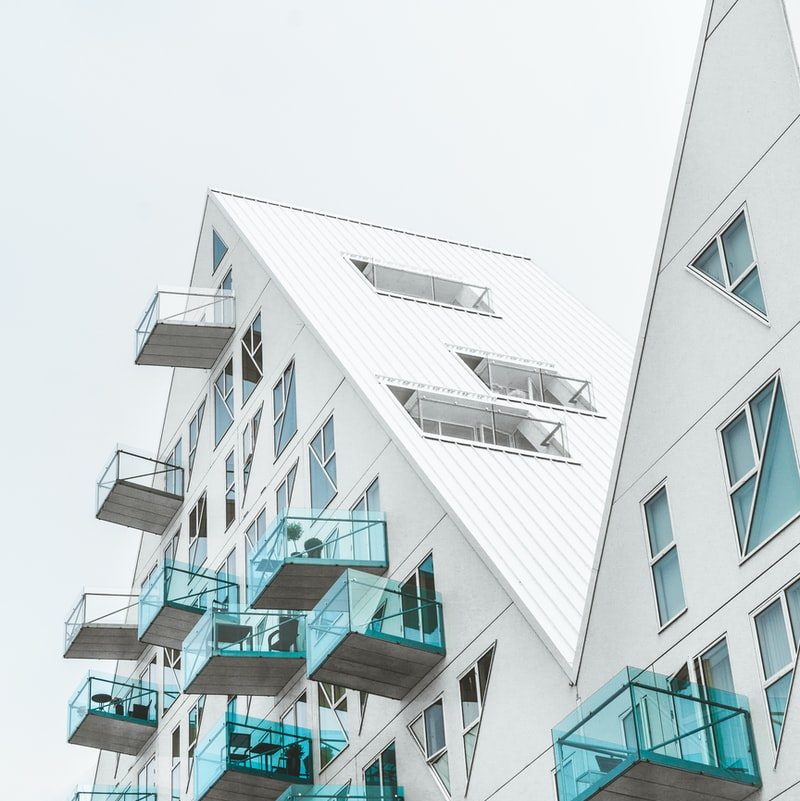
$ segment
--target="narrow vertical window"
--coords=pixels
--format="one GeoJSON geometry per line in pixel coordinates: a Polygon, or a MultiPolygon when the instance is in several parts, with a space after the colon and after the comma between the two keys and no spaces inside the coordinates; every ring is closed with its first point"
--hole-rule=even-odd
{"type": "Polygon", "coordinates": [[[232,424],[234,416],[233,359],[230,359],[214,381],[215,413],[215,446],[219,443],[232,424]]]}
{"type": "Polygon", "coordinates": [[[203,400],[198,407],[189,424],[189,443],[188,466],[189,480],[191,477],[191,473],[194,465],[205,408],[205,400],[203,400]]]}
{"type": "Polygon", "coordinates": [[[213,250],[212,273],[218,269],[228,250],[228,248],[226,244],[217,232],[212,227],[212,248],[213,250]]]}
{"type": "Polygon", "coordinates": [[[189,551],[190,563],[192,567],[198,567],[205,561],[207,553],[207,533],[206,510],[206,493],[204,492],[189,513],[189,551]]]}
{"type": "Polygon", "coordinates": [[[164,551],[164,563],[173,563],[177,561],[178,551],[180,540],[180,535],[181,531],[180,527],[170,539],[167,546],[164,551]]]}
{"type": "Polygon", "coordinates": [[[441,787],[449,796],[450,784],[449,764],[445,733],[443,703],[441,698],[426,709],[423,714],[410,724],[409,729],[414,740],[422,752],[429,766],[441,787]]]}
{"type": "Polygon", "coordinates": [[[292,497],[294,489],[298,463],[296,462],[291,468],[281,483],[276,490],[276,504],[277,516],[281,516],[285,511],[291,508],[292,501],[292,497]]]}
{"type": "Polygon", "coordinates": [[[180,649],[165,647],[163,654],[163,708],[165,713],[178,698],[182,687],[182,674],[181,651],[180,649]]]}
{"type": "Polygon", "coordinates": [[[436,603],[436,595],[433,558],[430,553],[407,580],[401,586],[401,597],[404,637],[432,644],[441,643],[439,608],[436,603]]]}
{"type": "Polygon", "coordinates": [[[349,743],[348,724],[347,695],[345,688],[327,683],[318,683],[318,690],[320,753],[320,769],[324,769],[349,743]]]}
{"type": "Polygon", "coordinates": [[[203,694],[190,710],[188,717],[188,773],[187,786],[191,784],[195,753],[201,728],[205,701],[205,697],[203,694]]]}
{"type": "Polygon", "coordinates": [[[655,592],[660,627],[664,627],[685,609],[685,602],[677,550],[674,540],[666,487],[662,486],[643,505],[649,546],[651,574],[655,592]]]}
{"type": "Polygon", "coordinates": [[[183,496],[182,445],[182,439],[179,438],[171,452],[167,456],[165,460],[168,466],[165,473],[165,488],[168,493],[183,496]]]}
{"type": "MultiPolygon", "coordinates": [[[[391,742],[376,759],[364,769],[364,783],[367,788],[374,788],[378,791],[376,796],[387,801],[396,794],[398,787],[396,751],[395,743],[391,742]]],[[[367,798],[371,797],[368,791],[367,798]]]]}
{"type": "MultiPolygon", "coordinates": [[[[362,559],[379,559],[385,551],[385,535],[382,523],[359,523],[359,530],[354,533],[353,549],[362,559]]],[[[380,511],[379,479],[377,477],[352,507],[353,520],[368,520],[370,513],[380,511]]]]}
{"type": "Polygon", "coordinates": [[[304,729],[308,729],[308,709],[306,692],[303,692],[281,717],[281,722],[285,727],[289,727],[291,730],[304,729]]]}
{"type": "Polygon", "coordinates": [[[254,414],[249,422],[245,426],[242,436],[243,470],[243,498],[247,491],[252,463],[258,436],[263,408],[263,403],[254,414]]]}
{"type": "Polygon", "coordinates": [[[726,478],[741,555],[746,556],[769,539],[800,513],[800,475],[780,378],[775,376],[745,404],[723,428],[720,433],[726,468],[726,478]]]}
{"type": "MultiPolygon", "coordinates": [[[[215,303],[213,308],[214,322],[218,324],[231,325],[235,324],[235,306],[233,301],[220,300],[220,302],[215,303]]],[[[218,296],[233,298],[233,271],[229,270],[218,287],[218,296]]]]}
{"type": "Polygon", "coordinates": [[[242,404],[246,402],[260,381],[263,375],[262,356],[261,319],[260,312],[250,325],[241,341],[242,354],[242,404]]]}
{"type": "Polygon", "coordinates": [[[477,660],[477,662],[459,679],[459,690],[460,694],[464,752],[468,780],[471,772],[493,660],[494,645],[477,660]]]}
{"type": "Polygon", "coordinates": [[[252,554],[256,551],[266,536],[267,516],[266,508],[262,508],[256,518],[247,528],[245,532],[245,564],[250,566],[252,554]]]}
{"type": "Polygon", "coordinates": [[[170,790],[171,801],[180,801],[181,797],[180,766],[180,761],[181,755],[180,744],[181,728],[180,725],[173,730],[171,737],[171,745],[170,790]]]}
{"type": "Polygon", "coordinates": [[[236,520],[236,482],[235,459],[235,452],[233,451],[226,457],[225,466],[225,524],[226,530],[236,520]]]}
{"type": "Polygon", "coordinates": [[[336,459],[334,435],[334,423],[332,415],[313,438],[309,446],[310,494],[312,508],[316,510],[322,510],[328,505],[337,492],[336,459]]]}
{"type": "Polygon", "coordinates": [[[153,792],[156,787],[156,763],[154,755],[139,772],[137,778],[137,787],[138,793],[142,796],[149,792],[153,792]]]}
{"type": "Polygon", "coordinates": [[[273,425],[274,441],[274,451],[277,458],[297,431],[295,380],[295,365],[293,360],[284,370],[282,376],[273,388],[273,401],[274,421],[273,425]]]}
{"type": "Polygon", "coordinates": [[[238,588],[236,585],[237,576],[236,555],[236,549],[233,548],[223,563],[217,571],[217,576],[220,580],[217,587],[216,596],[216,602],[221,607],[227,607],[230,605],[238,603],[238,588]]]}

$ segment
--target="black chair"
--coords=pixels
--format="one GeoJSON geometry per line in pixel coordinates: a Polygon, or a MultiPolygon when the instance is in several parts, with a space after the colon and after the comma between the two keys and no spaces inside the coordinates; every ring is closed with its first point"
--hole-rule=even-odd
{"type": "Polygon", "coordinates": [[[130,717],[143,720],[148,720],[150,707],[148,705],[133,703],[130,708],[129,715],[130,717]]]}
{"type": "Polygon", "coordinates": [[[251,756],[250,751],[251,737],[250,733],[244,732],[231,732],[229,738],[229,757],[231,761],[240,762],[248,760],[251,756]]]}
{"type": "Polygon", "coordinates": [[[268,650],[284,652],[288,652],[295,650],[298,638],[300,620],[296,617],[282,618],[277,629],[270,634],[268,638],[268,650]]]}

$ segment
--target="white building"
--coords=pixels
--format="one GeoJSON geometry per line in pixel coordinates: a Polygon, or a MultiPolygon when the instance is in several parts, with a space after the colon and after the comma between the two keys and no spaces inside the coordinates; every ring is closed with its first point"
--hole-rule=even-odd
{"type": "Polygon", "coordinates": [[[132,599],[87,595],[69,618],[67,656],[106,660],[113,679],[91,678],[70,703],[70,741],[101,749],[95,781],[117,799],[250,799],[296,798],[313,786],[326,798],[394,797],[401,786],[407,799],[518,799],[552,787],[549,726],[574,706],[572,672],[623,407],[630,358],[614,335],[525,258],[219,192],[209,193],[189,290],[158,292],[137,330],[137,362],[175,366],[157,460],[119,450],[98,485],[98,517],[143,530],[132,599]],[[319,790],[351,784],[350,795],[319,790]]]}
{"type": "Polygon", "coordinates": [[[708,3],[643,323],[613,480],[605,534],[599,548],[576,681],[581,706],[554,730],[560,801],[603,799],[800,799],[800,697],[794,679],[800,636],[800,485],[796,434],[800,420],[799,300],[800,296],[800,81],[791,35],[800,36],[800,2],[796,0],[716,0],[708,3]]]}

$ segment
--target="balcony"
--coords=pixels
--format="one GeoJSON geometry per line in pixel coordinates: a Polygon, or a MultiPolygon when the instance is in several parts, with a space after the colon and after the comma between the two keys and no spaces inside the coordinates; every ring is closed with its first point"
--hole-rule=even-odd
{"type": "Polygon", "coordinates": [[[231,338],[235,329],[235,297],[231,290],[189,289],[159,289],[148,305],[136,330],[136,364],[205,369],[211,368],[231,338]]]}
{"type": "Polygon", "coordinates": [[[315,785],[308,786],[300,785],[295,785],[290,787],[279,797],[278,801],[304,801],[311,799],[318,801],[402,801],[404,793],[402,788],[388,789],[382,789],[376,786],[328,785],[321,786],[315,785]]]}
{"type": "Polygon", "coordinates": [[[83,789],[78,787],[70,801],[157,801],[157,793],[154,788],[138,789],[129,787],[124,789],[116,787],[108,787],[94,786],[83,789]]]}
{"type": "Polygon", "coordinates": [[[672,801],[737,801],[753,794],[761,784],[746,699],[730,693],[688,684],[674,690],[668,677],[628,667],[585,702],[553,731],[556,765],[556,779],[559,801],[584,801],[590,798],[607,801],[624,797],[648,801],[659,801],[667,797],[672,801]]]}
{"type": "Polygon", "coordinates": [[[266,538],[250,558],[248,565],[248,601],[253,608],[311,610],[347,568],[355,568],[368,573],[381,574],[389,567],[385,515],[373,512],[325,512],[290,510],[276,520],[266,538]]]}
{"type": "Polygon", "coordinates": [[[65,623],[65,658],[124,660],[137,660],[146,646],[139,641],[136,622],[129,621],[131,610],[137,606],[138,596],[118,593],[87,592],[82,595],[65,623]]]}
{"type": "Polygon", "coordinates": [[[178,649],[183,648],[183,642],[209,607],[217,604],[222,607],[238,603],[238,586],[234,578],[208,570],[178,563],[167,562],[156,570],[142,586],[139,607],[138,637],[145,643],[178,649]]]}
{"type": "Polygon", "coordinates": [[[282,613],[270,611],[227,611],[212,609],[204,615],[186,639],[183,646],[183,655],[186,672],[186,692],[194,694],[243,695],[272,696],[277,695],[305,663],[305,616],[297,613],[282,613]]]}
{"type": "Polygon", "coordinates": [[[292,785],[310,784],[312,780],[311,737],[308,730],[269,721],[254,723],[246,718],[229,715],[197,750],[195,770],[195,801],[228,801],[232,798],[242,801],[277,801],[278,797],[292,785]]]}
{"type": "Polygon", "coordinates": [[[107,678],[90,673],[68,703],[68,742],[122,754],[136,755],[155,732],[157,724],[158,692],[145,683],[134,679],[107,678]]]}
{"type": "Polygon", "coordinates": [[[442,606],[439,597],[418,597],[402,591],[400,583],[354,570],[347,570],[336,582],[309,614],[307,621],[308,675],[312,679],[395,699],[401,699],[416,685],[445,654],[442,606]]]}
{"type": "Polygon", "coordinates": [[[98,519],[157,534],[163,534],[183,502],[183,471],[181,467],[118,449],[108,464],[97,484],[96,506],[98,519]]]}

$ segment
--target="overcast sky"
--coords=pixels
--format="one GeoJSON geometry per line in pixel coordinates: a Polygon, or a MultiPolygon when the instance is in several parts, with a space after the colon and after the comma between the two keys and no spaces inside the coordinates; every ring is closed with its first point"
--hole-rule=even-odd
{"type": "Polygon", "coordinates": [[[138,541],[136,532],[94,520],[94,482],[117,441],[155,450],[170,370],[133,366],[133,328],[154,286],[188,283],[206,188],[215,187],[528,255],[632,343],[637,333],[704,4],[702,0],[483,0],[268,2],[0,0],[0,239],[6,290],[1,343],[5,373],[0,411],[6,423],[2,464],[5,611],[0,662],[4,689],[0,785],[6,798],[65,801],[72,785],[92,780],[95,752],[65,743],[67,700],[89,665],[62,661],[63,621],[83,586],[128,588],[138,541]]]}

